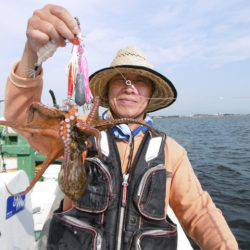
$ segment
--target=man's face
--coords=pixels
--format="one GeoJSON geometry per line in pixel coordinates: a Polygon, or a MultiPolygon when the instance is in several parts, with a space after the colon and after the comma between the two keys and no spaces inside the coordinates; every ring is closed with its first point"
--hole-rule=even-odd
{"type": "Polygon", "coordinates": [[[125,78],[131,82],[134,87],[126,85],[124,78],[119,74],[115,76],[111,79],[109,83],[108,96],[109,105],[111,110],[113,114],[116,118],[133,118],[142,119],[144,115],[145,110],[149,102],[149,100],[152,95],[152,90],[153,88],[152,83],[149,79],[133,73],[124,74],[125,78]]]}

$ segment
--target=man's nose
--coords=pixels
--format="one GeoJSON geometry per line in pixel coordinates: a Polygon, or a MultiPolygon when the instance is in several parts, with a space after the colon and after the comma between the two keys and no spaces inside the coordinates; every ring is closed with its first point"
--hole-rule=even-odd
{"type": "Polygon", "coordinates": [[[128,94],[132,94],[139,95],[138,90],[133,86],[135,85],[127,85],[125,88],[125,93],[128,94]]]}

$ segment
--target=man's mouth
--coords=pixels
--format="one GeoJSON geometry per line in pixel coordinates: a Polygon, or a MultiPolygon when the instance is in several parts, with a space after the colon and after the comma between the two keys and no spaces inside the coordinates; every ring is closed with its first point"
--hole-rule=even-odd
{"type": "Polygon", "coordinates": [[[131,104],[135,104],[138,102],[136,100],[127,98],[119,98],[118,101],[119,102],[121,103],[130,105],[131,104]]]}

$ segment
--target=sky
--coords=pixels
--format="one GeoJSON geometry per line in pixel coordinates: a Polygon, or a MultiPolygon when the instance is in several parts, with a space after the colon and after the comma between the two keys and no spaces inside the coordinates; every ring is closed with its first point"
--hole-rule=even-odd
{"type": "MultiPolygon", "coordinates": [[[[28,0],[18,1],[14,0],[10,1],[0,0],[0,7],[1,11],[0,20],[1,37],[0,42],[0,99],[4,98],[5,83],[13,63],[21,58],[26,38],[26,28],[28,19],[32,16],[33,11],[41,8],[48,3],[60,5],[66,8],[72,15],[79,18],[85,40],[85,50],[89,65],[90,74],[101,68],[109,66],[117,51],[129,45],[135,46],[141,49],[153,65],[155,69],[170,79],[176,87],[178,94],[176,102],[168,108],[151,114],[156,115],[188,115],[198,113],[207,113],[211,114],[224,113],[236,113],[245,114],[250,113],[250,0],[158,0],[152,1],[138,0],[116,1],[86,0],[82,1],[70,0],[58,1],[28,0]]],[[[49,89],[53,89],[59,102],[66,98],[67,74],[67,67],[70,56],[71,46],[67,44],[66,48],[59,48],[53,57],[44,62],[44,86],[42,102],[48,105],[53,105],[48,93],[49,89]]],[[[0,104],[0,117],[4,106],[0,104]]]]}

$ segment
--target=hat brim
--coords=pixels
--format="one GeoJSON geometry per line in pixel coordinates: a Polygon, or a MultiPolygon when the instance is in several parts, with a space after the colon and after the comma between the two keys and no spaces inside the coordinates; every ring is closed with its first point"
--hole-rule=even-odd
{"type": "Polygon", "coordinates": [[[120,73],[135,73],[148,78],[152,80],[155,85],[154,88],[154,92],[147,107],[146,112],[151,112],[159,110],[167,107],[174,103],[177,97],[177,92],[174,86],[171,81],[164,76],[158,72],[152,69],[145,67],[141,66],[127,65],[121,65],[117,66],[104,68],[94,73],[89,77],[90,81],[90,86],[93,96],[100,96],[100,105],[104,107],[109,107],[107,98],[105,96],[107,93],[107,85],[110,80],[116,75],[120,73]]]}

